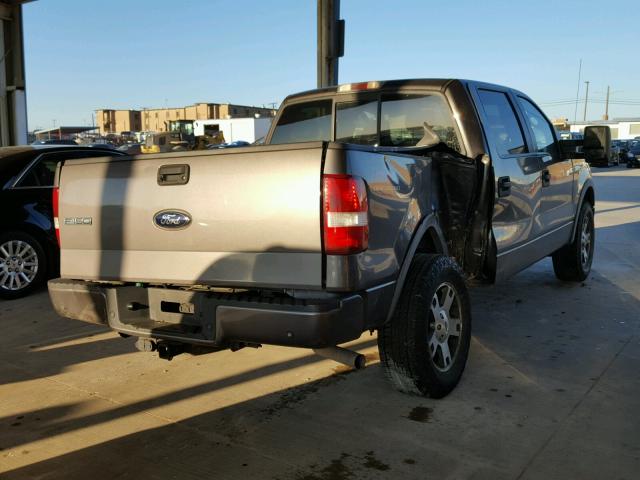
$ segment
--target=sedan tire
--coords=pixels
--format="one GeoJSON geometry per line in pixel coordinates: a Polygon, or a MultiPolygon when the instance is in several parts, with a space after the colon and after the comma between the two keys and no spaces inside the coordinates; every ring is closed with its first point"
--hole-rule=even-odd
{"type": "Polygon", "coordinates": [[[0,234],[0,299],[13,299],[22,297],[27,295],[37,288],[42,285],[47,275],[47,262],[44,250],[36,238],[24,232],[14,231],[0,234]]]}

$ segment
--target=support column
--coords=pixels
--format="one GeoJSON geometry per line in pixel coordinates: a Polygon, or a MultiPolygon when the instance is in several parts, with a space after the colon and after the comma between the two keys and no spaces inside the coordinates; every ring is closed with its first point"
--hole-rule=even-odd
{"type": "Polygon", "coordinates": [[[317,13],[317,84],[318,88],[335,85],[338,85],[338,59],[344,55],[344,20],[339,20],[340,12],[340,0],[318,0],[317,4],[318,8],[317,13]]]}

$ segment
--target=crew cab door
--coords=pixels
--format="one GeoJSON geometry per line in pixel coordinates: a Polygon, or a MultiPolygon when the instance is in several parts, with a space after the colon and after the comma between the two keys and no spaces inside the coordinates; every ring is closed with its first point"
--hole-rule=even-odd
{"type": "Polygon", "coordinates": [[[495,254],[496,280],[505,278],[533,263],[540,258],[534,244],[536,236],[536,224],[540,221],[541,185],[541,174],[543,167],[541,155],[536,153],[529,153],[526,140],[526,134],[514,104],[515,100],[508,90],[492,86],[486,88],[479,86],[471,90],[477,105],[488,146],[495,178],[495,194],[492,221],[492,233],[495,240],[496,250],[495,254]]]}
{"type": "Polygon", "coordinates": [[[521,94],[516,94],[516,102],[519,107],[530,137],[529,150],[538,154],[542,163],[541,181],[542,191],[539,220],[534,226],[534,230],[539,248],[549,254],[569,242],[574,214],[573,199],[573,168],[572,161],[566,157],[562,159],[552,125],[541,111],[532,101],[521,94]]]}

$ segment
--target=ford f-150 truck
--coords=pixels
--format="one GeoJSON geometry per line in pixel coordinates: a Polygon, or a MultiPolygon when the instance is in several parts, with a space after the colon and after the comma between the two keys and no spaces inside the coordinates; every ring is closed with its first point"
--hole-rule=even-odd
{"type": "Polygon", "coordinates": [[[608,151],[607,138],[597,126],[584,134],[590,142],[559,141],[551,123],[529,97],[513,89],[474,81],[427,79],[348,84],[291,95],[285,99],[262,146],[216,151],[178,152],[135,157],[95,158],[59,164],[54,199],[61,251],[61,278],[48,283],[54,307],[61,316],[107,325],[124,336],[138,336],[138,347],[168,358],[180,353],[271,344],[315,349],[318,353],[359,366],[362,358],[336,346],[377,330],[381,361],[390,380],[399,390],[435,397],[445,396],[459,381],[467,359],[471,332],[471,311],[466,283],[499,281],[551,254],[558,279],[581,282],[589,275],[594,251],[594,189],[585,156],[597,157],[608,151]]]}

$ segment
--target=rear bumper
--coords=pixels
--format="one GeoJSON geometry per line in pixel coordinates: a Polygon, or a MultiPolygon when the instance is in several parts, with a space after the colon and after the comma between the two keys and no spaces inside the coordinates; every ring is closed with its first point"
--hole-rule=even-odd
{"type": "Polygon", "coordinates": [[[243,294],[214,293],[162,288],[148,288],[129,286],[112,286],[73,280],[58,279],[49,281],[49,294],[56,312],[65,317],[108,326],[119,332],[135,336],[208,346],[227,346],[234,343],[268,344],[312,348],[332,346],[358,338],[367,327],[367,312],[386,313],[384,306],[390,304],[393,284],[364,293],[336,295],[328,298],[299,300],[288,297],[266,297],[243,294]]]}

